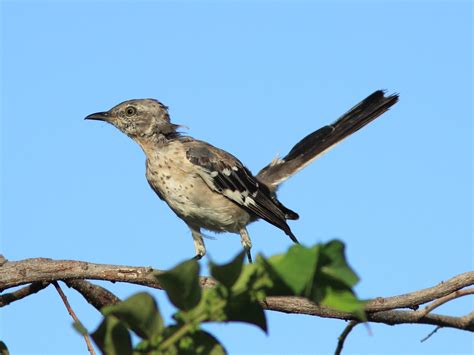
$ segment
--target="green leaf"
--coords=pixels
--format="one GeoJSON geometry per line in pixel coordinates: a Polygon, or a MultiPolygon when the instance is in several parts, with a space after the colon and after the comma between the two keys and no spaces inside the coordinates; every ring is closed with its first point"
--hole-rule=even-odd
{"type": "Polygon", "coordinates": [[[153,297],[149,294],[145,292],[141,292],[117,304],[104,307],[101,311],[105,316],[109,315],[113,315],[122,321],[139,336],[142,338],[148,339],[155,335],[159,334],[163,328],[163,322],[156,303],[153,297]]]}
{"type": "Polygon", "coordinates": [[[160,336],[156,338],[158,339],[150,340],[143,340],[136,345],[133,352],[133,355],[145,354],[148,355],[161,355],[164,353],[158,350],[160,342],[162,341],[162,337],[160,336]]]}
{"type": "Polygon", "coordinates": [[[153,349],[150,343],[152,343],[148,340],[143,340],[136,344],[134,350],[134,354],[137,353],[150,353],[152,350],[153,349]]]}
{"type": "Polygon", "coordinates": [[[8,349],[6,345],[3,341],[0,341],[0,355],[8,355],[10,354],[8,349]]]}
{"type": "Polygon", "coordinates": [[[265,265],[274,284],[271,294],[278,293],[281,295],[286,295],[305,296],[309,295],[316,270],[320,248],[318,246],[310,248],[299,245],[293,245],[286,254],[282,254],[270,257],[265,265]],[[287,287],[282,287],[282,283],[287,287]]]}
{"type": "Polygon", "coordinates": [[[199,282],[199,264],[194,260],[188,260],[178,265],[171,270],[155,276],[156,277],[167,293],[169,299],[173,305],[182,310],[189,310],[197,305],[201,298],[201,288],[199,282]]]}
{"type": "Polygon", "coordinates": [[[236,282],[240,275],[242,271],[244,259],[246,255],[244,251],[236,256],[229,264],[218,265],[211,262],[210,267],[211,275],[218,281],[227,288],[231,288],[236,282]]]}
{"type": "MultiPolygon", "coordinates": [[[[89,333],[85,327],[83,326],[81,322],[77,321],[76,320],[73,324],[73,328],[77,331],[82,335],[85,335],[89,333]]],[[[1,355],[1,352],[0,354],[1,355]]]]}
{"type": "Polygon", "coordinates": [[[308,298],[314,302],[327,306],[336,310],[352,313],[362,320],[365,320],[364,302],[357,299],[352,287],[356,285],[359,280],[357,276],[347,263],[344,251],[344,243],[335,240],[321,246],[320,258],[316,272],[308,298]]]}
{"type": "Polygon", "coordinates": [[[227,321],[235,321],[249,323],[255,325],[261,329],[265,332],[267,332],[267,324],[265,314],[263,308],[260,303],[256,300],[251,298],[248,293],[244,293],[237,295],[233,295],[227,302],[224,308],[224,312],[226,316],[227,321]]]}
{"type": "Polygon", "coordinates": [[[259,327],[264,331],[267,331],[267,324],[263,308],[259,302],[259,298],[255,297],[254,293],[249,290],[240,290],[237,292],[230,290],[221,284],[219,284],[212,288],[203,290],[201,302],[194,308],[188,311],[178,312],[172,316],[179,324],[196,323],[196,318],[201,322],[229,322],[233,321],[250,323],[259,327]]]}
{"type": "Polygon", "coordinates": [[[345,248],[343,243],[339,241],[335,240],[328,243],[323,246],[321,250],[322,258],[324,259],[323,264],[320,271],[324,274],[340,281],[347,285],[349,287],[354,287],[358,283],[359,279],[355,272],[351,269],[346,260],[344,250],[345,248]]]}
{"type": "Polygon", "coordinates": [[[132,347],[131,338],[128,330],[124,324],[114,316],[107,316],[98,328],[92,335],[93,340],[104,354],[111,355],[132,355],[132,347]]]}
{"type": "Polygon", "coordinates": [[[332,286],[327,288],[324,293],[324,297],[322,299],[320,303],[325,306],[341,311],[348,312],[352,313],[357,316],[360,320],[365,321],[366,317],[364,309],[366,302],[359,300],[352,291],[348,288],[337,288],[332,286]]]}
{"type": "Polygon", "coordinates": [[[198,306],[187,312],[183,312],[186,314],[178,314],[174,317],[177,321],[192,322],[196,319],[202,319],[203,315],[205,315],[205,319],[203,321],[221,322],[226,320],[226,316],[224,312],[224,308],[227,303],[227,299],[229,296],[228,290],[223,286],[219,284],[212,288],[203,289],[202,298],[198,306]]]}
{"type": "Polygon", "coordinates": [[[268,259],[263,258],[257,259],[257,263],[262,265],[268,277],[271,281],[268,287],[263,290],[267,296],[285,296],[290,295],[303,296],[316,303],[322,304],[340,311],[351,312],[363,320],[364,314],[364,302],[358,300],[352,289],[359,280],[357,276],[347,263],[344,252],[344,244],[339,241],[332,241],[326,244],[314,246],[310,248],[299,245],[292,246],[287,253],[273,256],[268,259]]]}
{"type": "MultiPolygon", "coordinates": [[[[257,290],[261,286],[256,284],[256,280],[262,281],[266,275],[263,270],[260,260],[262,258],[259,254],[257,257],[256,263],[244,265],[243,269],[239,277],[232,287],[233,292],[239,293],[245,291],[257,290]]],[[[270,284],[270,280],[267,280],[267,284],[264,286],[268,287],[270,284]]]]}
{"type": "Polygon", "coordinates": [[[223,355],[227,354],[227,353],[223,346],[222,346],[216,338],[207,332],[199,330],[182,338],[178,344],[178,354],[187,355],[223,355]]]}
{"type": "MultiPolygon", "coordinates": [[[[294,295],[294,291],[290,287],[277,272],[271,263],[266,259],[262,257],[258,262],[262,268],[264,276],[262,277],[266,278],[267,282],[262,291],[267,296],[290,296],[294,295]]],[[[256,273],[249,278],[249,284],[254,285],[258,283],[259,278],[263,276],[256,273]]],[[[284,257],[283,255],[275,255],[273,261],[276,262],[284,257]]]]}

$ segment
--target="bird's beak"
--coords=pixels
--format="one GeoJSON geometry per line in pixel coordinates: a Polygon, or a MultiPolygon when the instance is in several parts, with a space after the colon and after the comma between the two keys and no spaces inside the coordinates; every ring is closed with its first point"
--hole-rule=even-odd
{"type": "Polygon", "coordinates": [[[88,115],[89,116],[85,117],[85,120],[96,120],[110,122],[110,120],[111,116],[109,112],[98,112],[88,115]]]}

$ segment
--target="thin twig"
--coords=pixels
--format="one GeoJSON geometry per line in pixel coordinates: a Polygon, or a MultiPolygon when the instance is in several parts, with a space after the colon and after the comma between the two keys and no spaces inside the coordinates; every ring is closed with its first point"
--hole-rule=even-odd
{"type": "MultiPolygon", "coordinates": [[[[80,323],[80,322],[78,318],[72,309],[68,301],[66,296],[59,285],[57,281],[53,281],[52,283],[56,289],[62,300],[66,308],[73,319],[76,323],[80,323]]],[[[87,345],[88,350],[91,355],[95,355],[95,352],[92,345],[89,335],[86,333],[84,333],[83,336],[87,345]]]]}
{"type": "Polygon", "coordinates": [[[449,301],[458,298],[465,296],[474,294],[474,288],[470,288],[470,289],[459,290],[440,298],[436,300],[422,310],[416,312],[419,312],[421,318],[425,316],[429,313],[436,308],[449,301]]]}
{"type": "Polygon", "coordinates": [[[19,300],[33,294],[38,292],[43,289],[47,287],[50,283],[45,281],[35,282],[13,292],[0,295],[0,308],[10,304],[11,303],[19,300]]]}
{"type": "Polygon", "coordinates": [[[341,353],[346,339],[349,334],[356,325],[360,323],[360,322],[356,320],[351,320],[353,321],[350,321],[341,334],[338,338],[338,340],[337,347],[335,351],[335,355],[340,355],[341,353]]]}
{"type": "Polygon", "coordinates": [[[430,332],[427,336],[420,340],[420,342],[423,342],[427,340],[433,335],[440,329],[442,328],[441,326],[437,326],[434,330],[430,332]]]}

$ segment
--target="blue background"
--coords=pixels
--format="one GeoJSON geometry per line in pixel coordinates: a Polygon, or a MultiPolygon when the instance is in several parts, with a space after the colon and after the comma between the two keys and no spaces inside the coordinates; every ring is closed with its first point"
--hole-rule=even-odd
{"type": "MultiPolygon", "coordinates": [[[[104,2],[3,1],[1,7],[1,160],[1,252],[10,260],[39,257],[167,268],[195,254],[189,230],[150,189],[144,177],[144,156],[137,144],[107,124],[82,120],[89,113],[105,110],[125,99],[155,97],[170,107],[172,120],[190,127],[189,134],[234,153],[255,173],[277,154],[285,154],[302,136],[332,121],[377,88],[400,93],[401,102],[374,123],[360,131],[287,182],[278,193],[284,204],[300,213],[300,221],[290,223],[295,234],[306,245],[338,238],[346,242],[349,261],[362,279],[356,290],[361,298],[395,295],[434,285],[457,274],[473,269],[472,190],[472,86],[473,74],[472,1],[251,2],[104,2]]],[[[72,320],[52,287],[0,310],[1,323],[0,336],[14,354],[86,353],[84,341],[71,327],[72,320]]],[[[332,353],[345,321],[268,312],[269,336],[246,324],[206,325],[232,353],[332,353]]],[[[444,328],[423,344],[419,341],[435,327],[414,325],[390,326],[371,324],[371,337],[364,326],[357,327],[346,342],[345,353],[473,353],[473,336],[468,333],[444,328]]],[[[249,226],[255,253],[273,254],[285,251],[292,243],[282,232],[262,221],[249,226]]],[[[237,235],[224,234],[207,241],[208,253],[217,263],[227,261],[241,249],[237,235]]],[[[65,289],[80,320],[92,331],[97,326],[101,316],[74,291],[65,289]]],[[[463,298],[437,309],[439,313],[461,316],[473,311],[473,298],[463,298]]],[[[143,289],[142,286],[104,284],[122,298],[143,289]]],[[[162,292],[153,290],[165,315],[173,310],[162,292]]]]}

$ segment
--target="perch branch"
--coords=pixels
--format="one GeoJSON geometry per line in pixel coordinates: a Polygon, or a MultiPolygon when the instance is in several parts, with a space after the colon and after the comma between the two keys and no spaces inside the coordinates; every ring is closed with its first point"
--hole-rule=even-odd
{"type": "MultiPolygon", "coordinates": [[[[88,290],[84,283],[80,286],[74,284],[78,279],[85,280],[102,280],[114,282],[126,282],[161,289],[161,286],[154,275],[164,272],[147,267],[140,267],[109,265],[67,260],[55,260],[39,258],[16,261],[5,261],[0,267],[0,292],[6,289],[21,285],[40,282],[51,282],[57,280],[64,280],[79,292],[92,304],[97,308],[116,302],[116,297],[101,295],[96,285],[88,290]]],[[[406,294],[386,298],[378,297],[367,302],[366,309],[368,321],[382,323],[391,325],[409,323],[428,324],[438,326],[455,328],[474,332],[474,312],[462,317],[456,317],[430,313],[435,307],[456,297],[450,295],[474,284],[474,272],[467,272],[456,276],[435,286],[406,294]],[[421,305],[434,301],[428,311],[399,310],[402,308],[416,309],[421,305]],[[450,299],[442,298],[449,295],[450,299]]],[[[349,320],[354,320],[353,314],[341,312],[315,304],[306,299],[297,297],[268,297],[263,305],[266,309],[275,311],[349,320]]],[[[202,287],[213,287],[216,283],[211,277],[201,277],[200,282],[202,287]]],[[[465,291],[460,294],[471,294],[471,291],[465,291]]]]}

